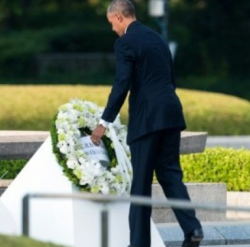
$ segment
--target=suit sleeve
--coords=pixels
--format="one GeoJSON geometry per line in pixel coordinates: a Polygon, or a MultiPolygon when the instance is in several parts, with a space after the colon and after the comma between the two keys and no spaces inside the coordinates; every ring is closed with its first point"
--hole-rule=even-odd
{"type": "Polygon", "coordinates": [[[125,100],[129,90],[132,81],[133,67],[135,59],[134,53],[130,46],[125,43],[120,37],[116,42],[115,45],[116,67],[116,71],[115,80],[111,91],[108,100],[106,107],[101,118],[108,122],[113,122],[118,114],[125,100]]]}

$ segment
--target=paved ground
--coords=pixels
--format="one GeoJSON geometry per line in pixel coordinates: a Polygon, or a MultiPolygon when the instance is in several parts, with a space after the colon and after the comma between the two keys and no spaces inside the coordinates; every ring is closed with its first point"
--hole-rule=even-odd
{"type": "MultiPolygon", "coordinates": [[[[204,231],[204,239],[202,242],[202,246],[207,246],[205,247],[211,246],[215,247],[216,246],[223,247],[225,246],[229,247],[231,245],[234,247],[242,247],[241,245],[250,247],[250,222],[207,222],[202,224],[204,231]]],[[[180,247],[183,240],[183,234],[180,228],[175,222],[171,224],[157,224],[157,228],[164,242],[167,247],[180,247]]]]}

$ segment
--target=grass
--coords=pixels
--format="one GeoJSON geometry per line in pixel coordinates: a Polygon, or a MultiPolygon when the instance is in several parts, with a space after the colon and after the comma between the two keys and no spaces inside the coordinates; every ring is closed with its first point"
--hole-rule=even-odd
{"type": "MultiPolygon", "coordinates": [[[[19,86],[13,85],[0,85],[0,92],[1,105],[0,112],[0,128],[3,130],[49,130],[52,118],[56,113],[59,106],[66,103],[72,98],[76,98],[93,101],[101,106],[105,106],[110,90],[110,86],[93,86],[71,85],[62,85],[58,86],[40,85],[19,86]]],[[[250,134],[250,102],[236,97],[227,95],[191,90],[178,89],[177,92],[182,102],[186,119],[187,120],[188,130],[195,131],[206,131],[211,135],[245,135],[250,134]]],[[[127,124],[127,100],[121,111],[121,119],[127,124]]]]}
{"type": "Polygon", "coordinates": [[[0,178],[3,177],[3,179],[14,179],[16,176],[22,169],[27,162],[29,160],[25,160],[21,159],[23,160],[0,160],[0,178]]]}
{"type": "Polygon", "coordinates": [[[215,93],[211,93],[199,91],[189,90],[179,90],[178,94],[182,101],[185,115],[188,127],[188,129],[198,131],[207,131],[211,135],[250,135],[250,102],[246,100],[241,99],[237,97],[223,94],[215,93]]]}
{"type": "Polygon", "coordinates": [[[26,237],[22,237],[10,236],[0,235],[0,246],[3,247],[64,247],[61,245],[55,245],[51,243],[45,243],[38,241],[33,240],[26,237]]]}
{"type": "Polygon", "coordinates": [[[105,101],[111,88],[102,86],[61,86],[37,86],[1,86],[0,89],[1,106],[0,119],[0,123],[1,129],[12,130],[16,129],[21,130],[50,130],[50,123],[59,106],[68,102],[72,98],[78,98],[93,101],[100,105],[105,105],[105,101]]]}

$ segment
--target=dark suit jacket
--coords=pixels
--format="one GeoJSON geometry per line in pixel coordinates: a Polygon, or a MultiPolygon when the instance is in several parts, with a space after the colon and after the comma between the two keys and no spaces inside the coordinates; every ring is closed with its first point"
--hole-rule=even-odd
{"type": "Polygon", "coordinates": [[[183,129],[186,127],[181,104],[175,92],[175,85],[172,64],[172,60],[168,45],[159,34],[135,21],[130,24],[125,35],[121,36],[115,43],[116,67],[116,76],[108,101],[107,105],[102,116],[105,121],[113,122],[121,108],[129,91],[130,91],[129,102],[129,110],[128,135],[127,140],[128,144],[140,137],[146,134],[159,130],[169,128],[179,128],[183,129]]]}

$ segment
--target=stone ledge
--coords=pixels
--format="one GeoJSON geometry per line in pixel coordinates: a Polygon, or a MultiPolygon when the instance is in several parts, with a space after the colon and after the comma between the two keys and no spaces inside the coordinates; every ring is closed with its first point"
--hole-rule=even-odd
{"type": "Polygon", "coordinates": [[[37,150],[42,144],[49,134],[49,132],[41,131],[0,131],[0,159],[30,159],[37,150]]]}
{"type": "Polygon", "coordinates": [[[0,187],[7,187],[11,184],[13,180],[11,179],[0,179],[0,187]]]}
{"type": "Polygon", "coordinates": [[[182,154],[199,153],[204,151],[206,144],[207,137],[207,133],[205,132],[195,132],[183,131],[181,134],[181,140],[180,153],[182,154]]]}
{"type": "MultiPolygon", "coordinates": [[[[208,203],[213,204],[219,204],[225,206],[227,205],[227,192],[225,183],[186,183],[187,188],[191,199],[194,202],[204,204],[208,203]]],[[[172,210],[168,207],[153,207],[152,212],[152,218],[155,223],[163,223],[176,222],[176,219],[172,210]]],[[[197,217],[202,221],[226,221],[226,212],[213,212],[205,210],[196,210],[197,217]]],[[[152,187],[152,198],[165,199],[165,196],[159,184],[154,184],[152,187]]]]}
{"type": "MultiPolygon", "coordinates": [[[[49,135],[49,132],[43,131],[0,131],[0,159],[30,159],[33,155],[49,135]]],[[[181,143],[180,150],[181,154],[196,153],[203,152],[206,144],[207,133],[203,132],[192,132],[184,131],[181,135],[181,143]]]]}
{"type": "Polygon", "coordinates": [[[0,179],[0,198],[1,196],[7,188],[9,186],[13,180],[9,179],[0,179]]]}
{"type": "Polygon", "coordinates": [[[49,136],[49,132],[45,131],[0,131],[0,143],[24,143],[33,142],[31,143],[38,142],[42,142],[49,136]]]}
{"type": "MultiPolygon", "coordinates": [[[[227,195],[227,204],[231,206],[239,206],[250,207],[250,192],[228,192],[227,195]]],[[[229,219],[246,220],[250,220],[250,211],[249,213],[245,212],[229,211],[227,213],[227,218],[229,219]]]]}

